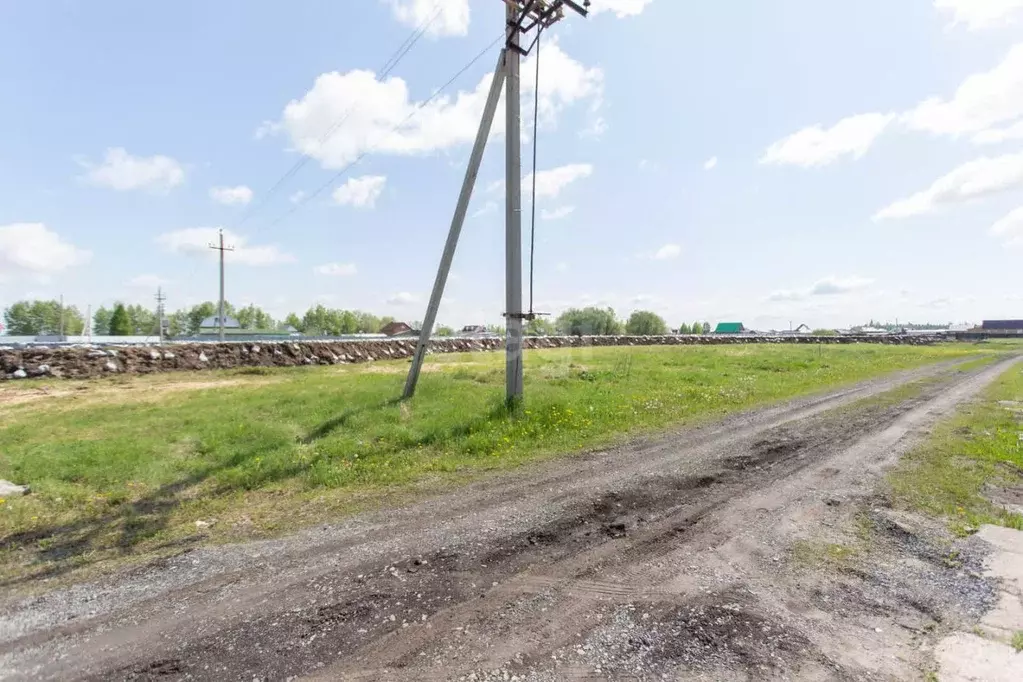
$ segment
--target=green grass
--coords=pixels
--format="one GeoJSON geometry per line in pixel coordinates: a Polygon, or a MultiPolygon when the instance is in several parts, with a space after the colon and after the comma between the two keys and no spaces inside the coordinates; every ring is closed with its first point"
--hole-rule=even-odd
{"type": "Polygon", "coordinates": [[[1023,652],[1023,631],[1018,631],[1013,634],[1011,645],[1017,653],[1023,652]]]}
{"type": "Polygon", "coordinates": [[[384,362],[371,365],[169,375],[86,382],[17,383],[0,387],[0,478],[32,485],[32,495],[0,502],[0,572],[9,585],[33,575],[58,575],[73,569],[139,555],[174,552],[200,541],[225,541],[264,536],[370,506],[393,503],[494,470],[550,456],[606,446],[625,439],[901,369],[977,353],[970,345],[928,347],[753,345],[735,346],[567,349],[526,353],[526,401],[522,411],[510,416],[503,406],[503,354],[431,355],[414,401],[396,403],[408,362],[384,362]],[[20,403],[3,399],[34,388],[65,394],[20,403]],[[209,381],[202,390],[188,384],[209,381]]]}
{"type": "Polygon", "coordinates": [[[999,489],[1023,486],[1023,373],[1017,365],[1004,374],[986,390],[980,399],[966,406],[952,419],[937,426],[927,441],[904,458],[898,467],[889,476],[894,500],[904,506],[947,518],[953,530],[961,534],[968,533],[986,522],[1023,530],[1023,516],[1008,512],[990,499],[999,489]]]}

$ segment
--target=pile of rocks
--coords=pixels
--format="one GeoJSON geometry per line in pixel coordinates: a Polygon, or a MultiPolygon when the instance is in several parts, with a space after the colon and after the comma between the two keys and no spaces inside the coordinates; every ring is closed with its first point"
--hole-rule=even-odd
{"type": "MultiPolygon", "coordinates": [[[[166,371],[358,363],[379,360],[410,358],[414,352],[417,340],[408,338],[366,341],[312,341],[170,344],[163,346],[102,346],[0,348],[0,378],[13,379],[40,377],[88,378],[117,373],[145,373],[166,371]]],[[[858,343],[929,344],[941,339],[935,337],[907,336],[863,337],[843,336],[823,337],[711,336],[616,336],[528,337],[523,344],[528,349],[609,346],[679,345],[765,343],[858,343]]],[[[493,351],[504,347],[501,338],[452,338],[431,340],[429,352],[446,353],[493,351]]]]}

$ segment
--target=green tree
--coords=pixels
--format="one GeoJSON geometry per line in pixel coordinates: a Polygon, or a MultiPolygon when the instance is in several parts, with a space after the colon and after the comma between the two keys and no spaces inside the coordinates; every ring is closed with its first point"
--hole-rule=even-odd
{"type": "Polygon", "coordinates": [[[704,333],[704,325],[699,322],[694,322],[691,327],[690,333],[698,335],[704,333]]]}
{"type": "Polygon", "coordinates": [[[440,337],[450,337],[454,335],[454,331],[451,327],[442,325],[436,328],[433,335],[440,337]]]}
{"type": "Polygon", "coordinates": [[[709,322],[704,322],[702,326],[702,333],[705,334],[710,334],[711,332],[711,326],[709,322]]]}
{"type": "Polygon", "coordinates": [[[660,316],[653,312],[649,311],[636,311],[631,314],[626,326],[626,333],[633,335],[663,335],[667,333],[668,329],[666,322],[660,316]]]}
{"type": "Polygon", "coordinates": [[[101,336],[109,335],[110,325],[110,319],[113,313],[113,310],[104,306],[98,308],[93,316],[93,323],[92,332],[94,335],[101,336]]]}
{"type": "Polygon", "coordinates": [[[504,325],[492,324],[487,324],[486,327],[487,331],[502,337],[506,336],[506,328],[504,325]]]}
{"type": "Polygon", "coordinates": [[[157,317],[155,312],[138,304],[125,307],[132,331],[131,333],[135,335],[158,335],[157,317]]]}
{"type": "Polygon", "coordinates": [[[170,314],[167,318],[168,334],[173,337],[186,336],[189,331],[189,324],[188,311],[180,310],[170,314]]]}
{"type": "Polygon", "coordinates": [[[557,328],[553,321],[542,317],[538,317],[529,321],[526,327],[525,333],[530,336],[549,336],[557,334],[557,328]]]}
{"type": "Polygon", "coordinates": [[[682,323],[679,328],[678,331],[679,334],[692,334],[692,328],[686,323],[682,323]]]}
{"type": "Polygon", "coordinates": [[[821,328],[813,330],[812,334],[816,336],[838,336],[838,332],[833,329],[829,329],[821,328]]]}
{"type": "Polygon", "coordinates": [[[62,328],[66,335],[80,335],[84,329],[84,318],[75,306],[62,306],[58,300],[46,301],[37,300],[29,301],[25,300],[14,303],[4,311],[5,326],[8,334],[30,336],[59,334],[62,328]]]}
{"type": "Polygon", "coordinates": [[[289,326],[300,332],[304,332],[304,327],[302,319],[296,314],[292,312],[286,316],[282,324],[286,326],[289,326]]]}
{"type": "MultiPolygon", "coordinates": [[[[193,335],[198,334],[202,322],[207,318],[216,316],[218,312],[218,304],[209,301],[205,301],[190,308],[187,314],[188,320],[188,334],[193,335]]],[[[225,315],[232,315],[233,309],[229,303],[225,302],[225,315]]]]}
{"type": "Polygon", "coordinates": [[[622,333],[622,323],[617,320],[613,309],[609,307],[605,309],[594,307],[588,307],[581,309],[569,309],[563,312],[557,319],[555,323],[559,332],[566,335],[613,335],[622,333]]]}
{"type": "Polygon", "coordinates": [[[373,334],[378,333],[382,325],[380,318],[370,313],[359,311],[354,312],[357,321],[356,328],[356,333],[368,333],[373,334]]]}
{"type": "Polygon", "coordinates": [[[116,303],[111,316],[109,334],[116,336],[126,336],[134,334],[132,324],[124,305],[120,303],[116,303]]]}
{"type": "Polygon", "coordinates": [[[255,304],[251,304],[238,310],[236,316],[237,320],[243,329],[250,330],[271,330],[275,328],[276,324],[273,318],[267,313],[255,304]]]}

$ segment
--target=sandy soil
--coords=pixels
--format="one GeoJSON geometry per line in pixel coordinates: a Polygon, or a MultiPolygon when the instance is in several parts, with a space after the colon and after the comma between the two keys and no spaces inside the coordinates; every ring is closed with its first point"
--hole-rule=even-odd
{"type": "Polygon", "coordinates": [[[964,373],[947,363],[729,418],[723,422],[606,452],[552,462],[402,509],[369,514],[279,540],[199,550],[112,578],[0,604],[0,677],[12,679],[403,680],[704,679],[708,680],[823,679],[920,679],[931,658],[930,648],[941,634],[980,616],[992,603],[995,588],[976,570],[984,548],[968,539],[954,546],[954,562],[942,530],[888,508],[876,494],[881,473],[937,421],[993,380],[1012,360],[964,373]],[[870,565],[842,571],[796,559],[795,545],[833,540],[867,523],[874,538],[870,565]],[[900,402],[871,398],[920,377],[929,379],[917,394],[900,402]]]}

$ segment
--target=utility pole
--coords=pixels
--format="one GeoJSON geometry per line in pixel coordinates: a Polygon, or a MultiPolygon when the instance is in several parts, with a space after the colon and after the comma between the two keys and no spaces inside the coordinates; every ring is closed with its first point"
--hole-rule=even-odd
{"type": "Polygon", "coordinates": [[[92,340],[92,323],[91,304],[87,305],[87,310],[84,328],[83,332],[86,337],[86,342],[91,344],[92,340]]]}
{"type": "Polygon", "coordinates": [[[162,346],[164,342],[164,303],[166,298],[162,293],[162,287],[159,287],[155,298],[157,302],[157,318],[158,326],[159,344],[162,346]]]}
{"type": "Polygon", "coordinates": [[[585,17],[591,0],[583,0],[582,5],[572,0],[503,0],[506,6],[506,44],[500,55],[448,235],[413,359],[403,393],[405,399],[413,397],[454,254],[503,85],[506,97],[506,299],[504,316],[506,320],[506,399],[511,406],[522,400],[523,387],[522,342],[524,320],[533,315],[522,312],[521,172],[520,105],[520,58],[529,54],[541,31],[562,19],[565,6],[585,17]],[[535,31],[531,45],[523,47],[520,40],[535,31]]]}
{"type": "Polygon", "coordinates": [[[224,325],[225,305],[225,279],[224,272],[225,252],[234,250],[234,246],[224,246],[224,239],[223,230],[219,229],[219,244],[209,244],[209,248],[219,251],[219,298],[218,315],[219,341],[224,343],[225,337],[224,325]]]}
{"type": "Polygon", "coordinates": [[[505,55],[506,83],[506,199],[505,233],[506,265],[506,302],[505,306],[506,334],[506,400],[509,406],[521,401],[523,392],[522,343],[523,318],[522,311],[521,164],[520,105],[520,53],[519,38],[520,8],[509,2],[506,8],[508,31],[505,55]]]}

